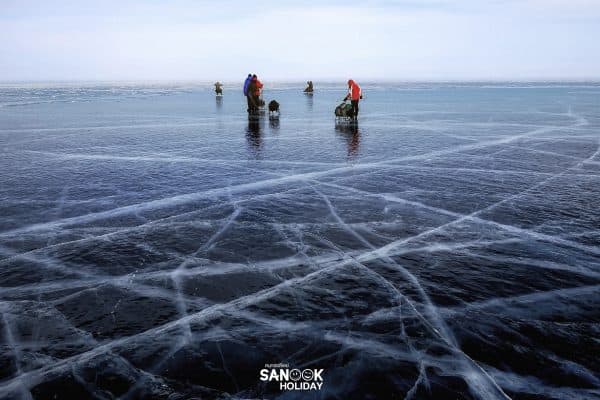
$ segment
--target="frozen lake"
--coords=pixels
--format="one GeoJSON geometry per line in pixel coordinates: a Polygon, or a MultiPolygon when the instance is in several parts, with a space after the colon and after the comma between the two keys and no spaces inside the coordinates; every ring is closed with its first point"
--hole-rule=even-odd
{"type": "Polygon", "coordinates": [[[276,99],[281,105],[280,119],[249,121],[239,85],[226,84],[224,97],[218,102],[208,85],[98,86],[0,85],[0,399],[266,398],[363,399],[598,399],[600,395],[600,84],[445,84],[365,85],[358,126],[335,125],[333,110],[345,93],[344,87],[316,82],[314,96],[301,94],[302,85],[266,83],[265,100],[276,99]],[[321,391],[280,391],[278,383],[259,381],[259,370],[276,362],[300,369],[324,369],[321,391]]]}

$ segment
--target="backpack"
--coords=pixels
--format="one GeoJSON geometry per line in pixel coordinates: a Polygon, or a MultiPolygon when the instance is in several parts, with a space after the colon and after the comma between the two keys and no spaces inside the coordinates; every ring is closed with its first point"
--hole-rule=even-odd
{"type": "Polygon", "coordinates": [[[335,108],[335,112],[334,112],[336,117],[346,117],[351,118],[353,115],[352,105],[348,103],[344,102],[343,102],[335,108]]]}

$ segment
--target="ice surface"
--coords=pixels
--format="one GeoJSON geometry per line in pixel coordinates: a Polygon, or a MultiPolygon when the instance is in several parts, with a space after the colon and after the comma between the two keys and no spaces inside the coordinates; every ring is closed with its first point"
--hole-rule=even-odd
{"type": "Polygon", "coordinates": [[[599,363],[600,305],[600,84],[469,85],[465,84],[365,85],[359,126],[335,125],[333,111],[345,89],[328,83],[311,96],[301,94],[301,85],[273,85],[265,90],[265,100],[276,99],[282,106],[279,120],[248,120],[239,87],[226,86],[223,98],[217,100],[207,86],[0,86],[0,298],[0,398],[31,399],[243,398],[600,399],[599,363]],[[298,368],[324,368],[324,384],[322,392],[280,392],[277,385],[260,383],[259,371],[266,364],[282,362],[298,368]]]}

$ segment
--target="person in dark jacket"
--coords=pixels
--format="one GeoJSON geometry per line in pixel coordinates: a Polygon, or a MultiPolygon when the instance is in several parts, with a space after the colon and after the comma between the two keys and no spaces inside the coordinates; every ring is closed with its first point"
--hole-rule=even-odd
{"type": "Polygon", "coordinates": [[[252,76],[251,79],[248,85],[247,91],[248,107],[248,113],[250,114],[254,114],[258,113],[258,104],[257,99],[255,95],[257,88],[256,83],[256,79],[252,76]]]}
{"type": "Polygon", "coordinates": [[[216,95],[222,95],[223,93],[223,85],[218,81],[214,84],[215,88],[215,91],[216,95]]]}
{"type": "Polygon", "coordinates": [[[251,113],[255,107],[252,94],[254,92],[249,90],[249,86],[251,85],[252,79],[252,74],[248,74],[248,75],[244,83],[243,90],[244,95],[246,96],[247,100],[248,110],[247,108],[248,113],[251,113]]]}
{"type": "Polygon", "coordinates": [[[252,74],[248,74],[247,78],[245,80],[243,88],[243,92],[246,97],[248,94],[248,84],[249,86],[251,79],[252,81],[252,74]]]}
{"type": "Polygon", "coordinates": [[[313,82],[311,81],[307,81],[307,86],[304,90],[305,93],[312,93],[314,89],[313,88],[313,82]]]}

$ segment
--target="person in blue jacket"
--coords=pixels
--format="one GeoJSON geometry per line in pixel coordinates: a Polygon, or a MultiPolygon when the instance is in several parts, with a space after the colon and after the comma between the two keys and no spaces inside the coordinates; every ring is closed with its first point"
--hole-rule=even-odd
{"type": "Polygon", "coordinates": [[[252,79],[252,74],[248,74],[247,78],[245,80],[243,88],[244,95],[247,96],[248,92],[248,86],[250,83],[252,79]]]}
{"type": "Polygon", "coordinates": [[[244,94],[247,98],[248,110],[249,113],[254,107],[254,103],[252,95],[249,93],[248,88],[252,80],[252,74],[248,74],[248,75],[244,83],[243,90],[244,94]]]}

